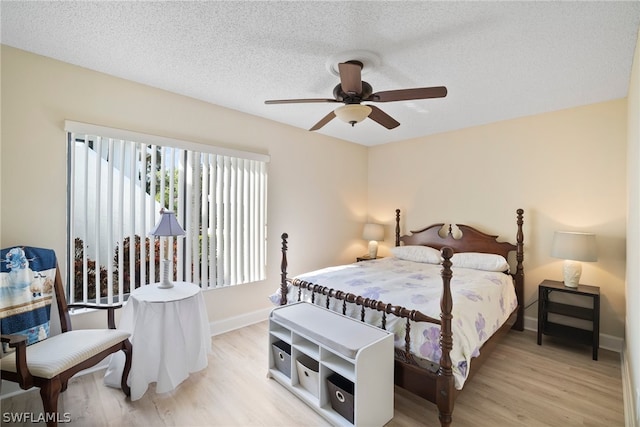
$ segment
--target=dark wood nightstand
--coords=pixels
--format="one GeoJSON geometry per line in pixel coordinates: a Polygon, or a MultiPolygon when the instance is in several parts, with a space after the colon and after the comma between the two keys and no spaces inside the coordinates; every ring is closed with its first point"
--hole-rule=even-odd
{"type": "Polygon", "coordinates": [[[368,255],[364,255],[356,258],[356,260],[357,262],[373,260],[374,259],[379,259],[383,257],[377,257],[373,258],[368,255]]]}
{"type": "Polygon", "coordinates": [[[576,288],[567,287],[561,282],[549,280],[544,280],[539,286],[538,311],[538,321],[537,344],[542,345],[542,334],[569,339],[592,346],[593,361],[598,359],[599,337],[600,295],[600,288],[596,286],[580,285],[576,288]],[[550,300],[549,295],[556,292],[581,296],[592,299],[592,307],[582,307],[550,300]],[[577,319],[590,321],[592,325],[591,330],[556,323],[548,320],[549,313],[577,319]]]}

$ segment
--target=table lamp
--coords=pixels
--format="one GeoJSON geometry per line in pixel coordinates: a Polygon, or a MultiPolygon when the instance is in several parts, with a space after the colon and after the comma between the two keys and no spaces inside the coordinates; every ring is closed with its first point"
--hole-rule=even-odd
{"type": "Polygon", "coordinates": [[[362,238],[369,241],[368,251],[369,249],[369,257],[374,259],[377,257],[378,241],[382,241],[384,236],[384,228],[382,224],[367,223],[364,227],[362,238]]]}
{"type": "Polygon", "coordinates": [[[589,262],[593,262],[597,261],[597,249],[596,245],[595,234],[590,233],[559,231],[555,231],[552,247],[551,256],[565,260],[563,266],[564,286],[577,289],[582,271],[581,261],[589,262]]]}
{"type": "Polygon", "coordinates": [[[169,249],[169,241],[168,237],[179,236],[184,236],[185,232],[178,222],[173,211],[163,209],[160,210],[161,218],[154,228],[150,233],[150,235],[166,238],[165,246],[164,259],[162,259],[162,280],[158,286],[158,288],[164,289],[171,288],[174,286],[170,278],[169,269],[173,267],[173,263],[169,261],[168,257],[169,249]]]}

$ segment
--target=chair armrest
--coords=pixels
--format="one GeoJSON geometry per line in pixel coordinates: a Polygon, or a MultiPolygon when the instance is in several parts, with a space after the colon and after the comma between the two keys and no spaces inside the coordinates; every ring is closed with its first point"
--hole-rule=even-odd
{"type": "Polygon", "coordinates": [[[118,309],[123,307],[122,303],[111,304],[107,304],[85,303],[73,303],[71,304],[67,304],[68,309],[69,308],[80,308],[103,309],[118,309]]]}
{"type": "Polygon", "coordinates": [[[0,335],[0,341],[3,343],[7,343],[11,348],[15,348],[16,370],[17,381],[22,389],[30,389],[33,385],[33,378],[27,366],[26,353],[26,346],[27,337],[23,335],[0,335]]]}
{"type": "Polygon", "coordinates": [[[112,304],[106,305],[102,304],[88,303],[75,303],[66,305],[69,308],[86,308],[103,310],[107,310],[107,321],[109,329],[116,329],[115,324],[115,310],[123,307],[123,303],[112,304]]]}
{"type": "Polygon", "coordinates": [[[14,348],[24,342],[25,347],[26,345],[27,336],[23,335],[16,335],[10,334],[12,335],[0,335],[0,342],[4,343],[8,343],[10,347],[14,348]]]}

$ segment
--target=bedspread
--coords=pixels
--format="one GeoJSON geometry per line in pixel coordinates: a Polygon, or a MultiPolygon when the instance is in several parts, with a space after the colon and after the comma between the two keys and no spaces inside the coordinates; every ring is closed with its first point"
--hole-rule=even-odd
{"type": "MultiPolygon", "coordinates": [[[[440,318],[440,300],[442,289],[441,266],[404,260],[392,257],[327,268],[300,275],[296,278],[312,283],[415,310],[436,319],[440,318]]],[[[511,276],[504,273],[452,267],[451,287],[453,302],[452,319],[453,347],[450,354],[452,362],[456,388],[461,389],[466,379],[471,358],[477,356],[482,345],[507,319],[518,304],[511,276]]],[[[414,356],[438,364],[441,356],[439,343],[440,325],[425,322],[413,322],[411,329],[411,352],[414,356]]],[[[396,347],[404,348],[405,320],[387,314],[386,329],[394,333],[396,347]]],[[[372,325],[381,325],[382,313],[374,310],[366,310],[365,320],[372,325]]],[[[356,318],[360,318],[360,307],[348,303],[347,315],[356,318]]],[[[298,288],[290,286],[287,297],[290,302],[297,301],[298,288]]],[[[332,298],[330,308],[336,311],[342,311],[342,302],[332,298]]],[[[301,300],[310,301],[312,292],[303,288],[301,300]]],[[[316,295],[315,302],[324,306],[326,302],[326,296],[316,295]]],[[[279,304],[280,296],[279,291],[271,296],[273,304],[279,304]]]]}

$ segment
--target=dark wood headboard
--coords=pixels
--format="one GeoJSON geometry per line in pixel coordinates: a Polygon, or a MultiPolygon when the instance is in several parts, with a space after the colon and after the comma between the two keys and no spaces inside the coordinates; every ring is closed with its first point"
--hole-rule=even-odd
{"type": "Polygon", "coordinates": [[[434,224],[417,231],[410,231],[411,235],[400,236],[399,231],[400,210],[396,209],[396,240],[395,245],[399,246],[401,242],[405,245],[412,245],[429,246],[439,250],[445,247],[450,247],[456,252],[474,252],[496,254],[502,255],[506,259],[509,253],[517,250],[517,246],[507,242],[497,242],[497,236],[484,233],[470,226],[460,224],[456,224],[456,228],[460,230],[461,236],[457,237],[453,237],[452,225],[448,225],[448,230],[444,236],[439,235],[446,223],[434,224]]]}

